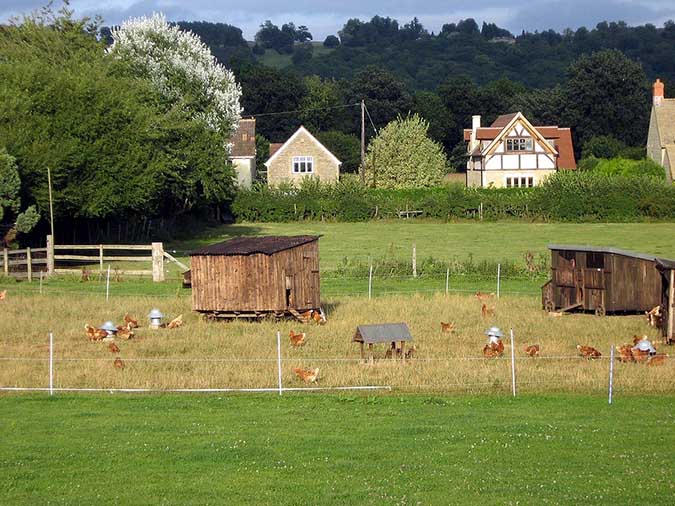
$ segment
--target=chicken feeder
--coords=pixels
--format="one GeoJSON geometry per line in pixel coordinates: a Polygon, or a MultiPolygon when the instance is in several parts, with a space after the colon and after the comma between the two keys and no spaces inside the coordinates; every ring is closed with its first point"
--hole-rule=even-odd
{"type": "Polygon", "coordinates": [[[160,310],[155,308],[147,315],[150,320],[150,329],[159,329],[162,324],[161,319],[165,316],[160,310]]]}

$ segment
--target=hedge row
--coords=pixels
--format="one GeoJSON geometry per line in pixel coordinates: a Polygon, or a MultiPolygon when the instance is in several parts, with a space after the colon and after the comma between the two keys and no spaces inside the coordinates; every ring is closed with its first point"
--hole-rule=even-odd
{"type": "Polygon", "coordinates": [[[482,207],[483,219],[495,219],[511,218],[548,221],[637,221],[645,219],[675,219],[675,186],[653,177],[623,177],[580,172],[560,172],[549,178],[540,186],[528,189],[490,189],[468,188],[458,184],[426,189],[384,190],[367,188],[352,179],[335,184],[323,185],[314,180],[307,179],[298,187],[284,185],[274,188],[259,185],[252,189],[239,191],[232,205],[232,211],[237,221],[282,222],[305,220],[364,221],[374,219],[398,217],[400,211],[411,210],[422,212],[422,216],[443,219],[478,218],[478,209],[482,207]]]}

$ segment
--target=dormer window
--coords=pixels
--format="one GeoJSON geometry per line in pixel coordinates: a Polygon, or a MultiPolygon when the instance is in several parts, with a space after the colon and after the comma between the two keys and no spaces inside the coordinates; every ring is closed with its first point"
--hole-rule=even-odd
{"type": "Polygon", "coordinates": [[[313,156],[296,156],[292,158],[292,172],[298,174],[309,174],[313,173],[313,156]]]}
{"type": "Polygon", "coordinates": [[[513,152],[533,151],[533,142],[532,138],[507,138],[506,141],[506,151],[513,152]]]}

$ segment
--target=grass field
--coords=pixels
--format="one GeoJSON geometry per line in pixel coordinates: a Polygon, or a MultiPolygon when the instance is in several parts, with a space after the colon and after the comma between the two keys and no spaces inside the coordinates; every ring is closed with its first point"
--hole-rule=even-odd
{"type": "Polygon", "coordinates": [[[672,505],[675,431],[672,395],[624,398],[609,407],[605,398],[568,395],[509,397],[349,396],[301,395],[275,396],[79,396],[46,396],[0,397],[0,502],[3,506],[36,504],[213,505],[449,505],[672,505]]]}

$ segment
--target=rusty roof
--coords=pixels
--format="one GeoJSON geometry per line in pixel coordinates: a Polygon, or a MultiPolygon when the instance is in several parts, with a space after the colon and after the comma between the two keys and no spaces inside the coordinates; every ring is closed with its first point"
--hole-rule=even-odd
{"type": "Polygon", "coordinates": [[[255,157],[256,153],[255,132],[256,120],[254,119],[241,119],[237,128],[237,129],[229,141],[232,145],[231,157],[255,157]]]}
{"type": "Polygon", "coordinates": [[[305,244],[318,240],[321,236],[300,235],[302,236],[268,236],[238,237],[222,242],[200,248],[190,253],[191,256],[234,256],[256,254],[263,254],[270,255],[305,244]]]}

